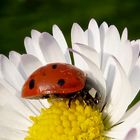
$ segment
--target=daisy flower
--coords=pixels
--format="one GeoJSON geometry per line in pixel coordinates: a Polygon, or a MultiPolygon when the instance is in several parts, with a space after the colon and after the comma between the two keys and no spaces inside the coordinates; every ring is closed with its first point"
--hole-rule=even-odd
{"type": "Polygon", "coordinates": [[[105,21],[99,27],[94,19],[91,19],[88,26],[88,29],[84,31],[77,23],[73,24],[71,33],[72,49],[69,48],[61,31],[55,24],[53,27],[53,35],[46,32],[41,33],[35,30],[31,30],[31,37],[26,37],[24,41],[25,47],[27,54],[20,54],[14,51],[9,52],[9,58],[1,54],[0,57],[0,139],[3,140],[78,140],[106,140],[110,139],[117,140],[138,140],[140,132],[140,127],[139,123],[140,117],[140,102],[128,109],[129,106],[139,91],[140,87],[140,40],[132,41],[128,40],[127,28],[124,29],[121,37],[117,29],[114,25],[109,26],[105,21]],[[46,65],[46,64],[59,62],[60,63],[67,63],[72,65],[72,60],[69,53],[73,53],[74,65],[81,70],[87,75],[87,79],[89,79],[89,85],[94,86],[99,92],[101,98],[97,106],[92,107],[77,99],[72,101],[70,108],[67,107],[68,99],[56,100],[50,103],[47,99],[25,99],[21,97],[22,88],[25,82],[32,73],[39,68],[46,65]]]}

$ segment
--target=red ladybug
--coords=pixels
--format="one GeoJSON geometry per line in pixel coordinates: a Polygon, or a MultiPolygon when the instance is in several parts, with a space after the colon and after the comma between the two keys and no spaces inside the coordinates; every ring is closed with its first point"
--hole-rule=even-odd
{"type": "Polygon", "coordinates": [[[66,97],[70,98],[69,105],[73,98],[75,98],[80,95],[87,104],[92,104],[91,102],[98,104],[97,94],[93,99],[89,93],[89,89],[86,88],[86,84],[87,78],[85,73],[81,70],[70,64],[60,63],[51,63],[38,69],[34,72],[31,75],[27,80],[24,85],[22,91],[22,97],[25,98],[35,99],[42,98],[49,98],[53,96],[66,98],[64,97],[66,97]]]}

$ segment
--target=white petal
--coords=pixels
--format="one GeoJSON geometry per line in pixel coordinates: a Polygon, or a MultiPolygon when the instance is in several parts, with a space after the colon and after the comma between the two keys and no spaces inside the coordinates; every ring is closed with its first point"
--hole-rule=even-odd
{"type": "Polygon", "coordinates": [[[24,105],[31,110],[34,114],[35,115],[39,115],[40,113],[40,109],[41,111],[42,106],[39,101],[40,100],[31,100],[27,99],[29,100],[26,99],[24,100],[23,101],[24,105]]]}
{"type": "Polygon", "coordinates": [[[61,48],[62,49],[64,56],[65,54],[65,58],[68,64],[69,62],[71,65],[71,60],[70,55],[67,49],[68,47],[68,46],[64,37],[64,36],[62,32],[57,25],[54,25],[53,28],[53,35],[57,42],[61,48]]]}
{"type": "Polygon", "coordinates": [[[79,53],[80,53],[84,55],[94,63],[98,66],[99,69],[100,66],[100,62],[98,53],[97,53],[95,49],[94,51],[94,48],[89,47],[83,44],[76,43],[76,44],[79,49],[79,53]]]}
{"type": "Polygon", "coordinates": [[[120,37],[118,31],[115,26],[110,26],[106,32],[105,33],[104,39],[103,50],[102,62],[102,66],[101,66],[103,73],[104,71],[104,69],[106,65],[106,60],[108,56],[108,54],[115,56],[113,55],[116,54],[116,48],[117,50],[120,45],[120,37]]]}
{"type": "Polygon", "coordinates": [[[117,140],[137,140],[135,139],[137,135],[137,133],[136,128],[134,131],[133,128],[129,128],[131,129],[126,129],[117,131],[113,131],[112,129],[106,132],[105,135],[105,136],[110,137],[114,140],[114,139],[117,140]],[[131,139],[125,139],[129,137],[127,136],[130,136],[131,133],[131,137],[128,138],[133,138],[131,139]]]}
{"type": "Polygon", "coordinates": [[[34,45],[38,43],[39,39],[39,38],[41,34],[39,31],[32,29],[31,32],[31,36],[33,40],[33,41],[35,44],[34,45]]]}
{"type": "Polygon", "coordinates": [[[27,53],[35,56],[36,57],[45,65],[46,63],[45,59],[40,48],[39,44],[39,40],[38,35],[34,35],[36,34],[36,31],[34,30],[32,30],[32,35],[33,39],[29,38],[31,37],[27,37],[24,39],[24,43],[25,47],[27,53]]]}
{"type": "Polygon", "coordinates": [[[94,19],[91,19],[89,23],[88,30],[88,45],[91,46],[99,53],[101,52],[100,41],[100,33],[97,23],[94,19]]]}
{"type": "Polygon", "coordinates": [[[139,140],[140,136],[140,122],[134,127],[137,131],[137,139],[135,140],[139,140]]]}
{"type": "MultiPolygon", "coordinates": [[[[71,34],[72,48],[77,51],[79,52],[81,50],[77,47],[76,43],[86,44],[85,35],[85,34],[81,27],[76,23],[74,23],[72,27],[71,34]]],[[[78,67],[84,70],[84,69],[86,65],[84,60],[78,55],[77,56],[74,52],[73,57],[74,55],[74,64],[78,67]]]]}
{"type": "Polygon", "coordinates": [[[102,65],[103,61],[102,58],[103,60],[103,53],[104,51],[103,50],[105,38],[105,35],[108,29],[108,26],[106,22],[103,22],[100,27],[100,38],[101,52],[101,59],[100,66],[102,71],[103,67],[102,69],[103,65],[103,63],[102,65]]]}
{"type": "Polygon", "coordinates": [[[133,98],[134,98],[140,89],[140,56],[139,58],[136,63],[136,64],[133,69],[129,78],[130,78],[130,81],[132,86],[133,98]]]}
{"type": "Polygon", "coordinates": [[[85,37],[85,45],[88,45],[88,29],[84,32],[84,37],[85,35],[84,39],[85,37]]]}
{"type": "Polygon", "coordinates": [[[120,50],[119,50],[117,55],[116,56],[116,57],[120,63],[126,74],[129,75],[131,70],[131,68],[133,64],[133,52],[132,47],[130,41],[127,41],[121,44],[123,45],[120,46],[120,50]]]}
{"type": "Polygon", "coordinates": [[[5,127],[0,127],[0,139],[3,140],[24,140],[25,136],[27,136],[27,133],[24,131],[14,129],[5,127]]]}
{"type": "Polygon", "coordinates": [[[48,99],[40,99],[39,101],[42,106],[42,107],[47,108],[51,107],[50,106],[50,103],[46,100],[48,99]]]}
{"type": "MultiPolygon", "coordinates": [[[[12,87],[12,85],[10,85],[10,83],[7,82],[4,78],[4,76],[1,69],[0,69],[0,83],[3,87],[5,87],[11,94],[15,94],[17,91],[14,87],[12,87]]],[[[10,59],[13,63],[15,62],[15,65],[16,65],[16,62],[15,61],[17,60],[15,60],[16,59],[16,56],[13,55],[19,54],[15,52],[10,52],[10,56],[9,57],[10,57],[10,59]],[[14,62],[13,61],[14,61],[14,62]]],[[[17,61],[18,62],[18,61],[17,61]]]]}
{"type": "Polygon", "coordinates": [[[122,129],[129,126],[132,127],[139,123],[140,109],[140,102],[137,103],[137,104],[132,107],[132,108],[128,110],[124,116],[124,117],[119,121],[124,123],[120,124],[120,126],[118,126],[119,128],[116,127],[116,129],[118,129],[122,128],[122,129]]]}
{"type": "MultiPolygon", "coordinates": [[[[41,62],[36,57],[33,56],[28,54],[27,55],[23,55],[21,59],[21,65],[23,66],[21,67],[24,72],[27,74],[26,77],[31,74],[30,73],[32,73],[36,68],[40,67],[42,65],[41,62]],[[29,65],[28,65],[29,64],[29,65]]],[[[27,108],[29,108],[33,113],[36,114],[36,115],[40,113],[40,108],[44,106],[40,103],[40,101],[36,100],[34,101],[34,100],[23,100],[22,98],[21,101],[27,108]]],[[[19,85],[17,85],[19,91],[21,91],[22,88],[22,85],[19,87],[19,85]]],[[[19,96],[20,99],[21,94],[20,92],[15,92],[19,96]]],[[[16,74],[18,74],[18,71],[17,70],[15,70],[15,68],[13,68],[13,66],[10,69],[13,68],[14,69],[14,72],[17,72],[16,74]]],[[[12,78],[16,78],[16,76],[14,77],[13,73],[11,73],[11,76],[12,78]]],[[[10,61],[8,61],[8,59],[7,60],[10,66],[11,66],[10,61]]],[[[15,83],[17,80],[15,79],[15,82],[14,79],[13,80],[15,83]]],[[[17,78],[20,78],[19,75],[17,75],[18,76],[17,78]]],[[[10,83],[8,78],[8,82],[10,83]]],[[[23,81],[23,83],[25,82],[23,81]]],[[[8,77],[9,78],[10,76],[8,77]]],[[[2,82],[2,83],[4,83],[2,82]]],[[[6,59],[6,58],[5,58],[6,59]]],[[[8,65],[7,66],[8,66],[8,65]]],[[[8,69],[7,70],[8,70],[8,69]]],[[[6,75],[7,76],[7,75],[6,75]]],[[[11,80],[11,79],[10,79],[11,80]]],[[[18,83],[19,84],[19,83],[18,83]]],[[[5,84],[4,84],[5,85],[5,84]]]]}
{"type": "Polygon", "coordinates": [[[133,128],[132,130],[131,128],[125,137],[124,140],[136,140],[137,134],[137,130],[133,128]]]}
{"type": "Polygon", "coordinates": [[[20,97],[20,93],[16,93],[18,94],[18,97],[10,92],[8,92],[1,84],[0,86],[0,92],[1,90],[0,99],[1,99],[0,106],[6,107],[10,109],[11,108],[12,110],[12,108],[16,111],[23,115],[23,116],[28,117],[32,115],[32,116],[34,115],[38,115],[40,113],[40,109],[44,107],[40,101],[38,100],[30,100],[24,99],[20,97]]]}
{"type": "Polygon", "coordinates": [[[0,65],[1,73],[2,73],[5,80],[11,85],[15,88],[20,91],[24,82],[24,79],[23,78],[17,69],[14,65],[14,64],[11,63],[4,55],[0,55],[0,65]]]}
{"type": "Polygon", "coordinates": [[[34,115],[39,115],[41,110],[41,108],[48,108],[50,105],[47,100],[43,99],[35,100],[37,99],[27,99],[23,100],[24,105],[34,113],[34,115]]]}
{"type": "Polygon", "coordinates": [[[122,68],[118,62],[115,58],[110,56],[108,60],[108,62],[106,66],[106,70],[105,71],[104,76],[106,80],[107,92],[108,93],[107,98],[107,103],[104,109],[104,113],[107,115],[105,120],[109,120],[112,125],[116,124],[122,117],[125,113],[129,104],[130,104],[132,100],[132,96],[131,87],[126,75],[125,74],[122,68]]]}
{"type": "Polygon", "coordinates": [[[108,29],[108,26],[106,22],[103,22],[100,27],[100,37],[101,45],[101,49],[103,49],[104,39],[105,39],[105,35],[108,29]]]}
{"type": "Polygon", "coordinates": [[[9,54],[9,60],[17,67],[18,67],[20,62],[21,56],[20,54],[14,51],[11,51],[9,54]]]}
{"type": "Polygon", "coordinates": [[[36,53],[34,54],[45,66],[46,62],[45,59],[40,48],[39,43],[39,39],[41,35],[41,33],[40,32],[36,30],[32,30],[31,32],[32,42],[36,53]]]}
{"type": "Polygon", "coordinates": [[[0,86],[0,92],[1,90],[0,95],[0,107],[6,107],[10,109],[13,109],[21,114],[26,117],[33,115],[34,115],[32,111],[30,109],[29,107],[28,109],[24,102],[24,99],[21,98],[16,96],[13,94],[10,93],[12,92],[8,92],[1,84],[0,86]]]}
{"type": "Polygon", "coordinates": [[[0,78],[0,85],[1,85],[7,89],[9,93],[10,92],[12,94],[14,94],[18,91],[13,87],[11,86],[13,85],[11,85],[6,81],[2,78],[1,80],[0,78]]]}
{"type": "Polygon", "coordinates": [[[26,79],[26,77],[25,73],[21,67],[21,54],[18,53],[14,51],[11,51],[9,54],[9,60],[14,64],[21,74],[24,79],[26,79]]]}
{"type": "Polygon", "coordinates": [[[139,45],[139,53],[140,51],[140,39],[136,40],[136,41],[139,45]]]}
{"type": "Polygon", "coordinates": [[[76,43],[86,44],[86,40],[84,31],[83,30],[80,26],[79,24],[75,23],[74,23],[71,30],[71,37],[72,45],[74,45],[76,43]]]}
{"type": "Polygon", "coordinates": [[[118,31],[116,27],[112,25],[113,26],[110,26],[106,33],[105,37],[104,48],[103,47],[104,51],[105,52],[110,54],[114,54],[116,50],[120,45],[120,36],[118,31]]]}
{"type": "MultiPolygon", "coordinates": [[[[35,101],[25,100],[21,98],[14,96],[7,92],[6,91],[3,95],[3,92],[1,92],[0,97],[1,101],[0,103],[1,111],[0,113],[3,115],[0,115],[1,117],[1,119],[6,119],[6,117],[4,117],[4,115],[8,117],[9,117],[9,119],[7,118],[8,120],[6,121],[12,121],[12,119],[17,117],[18,118],[20,117],[21,118],[20,121],[22,118],[22,123],[23,121],[27,121],[28,122],[24,124],[32,125],[31,124],[31,119],[30,121],[29,116],[39,115],[40,113],[40,108],[45,107],[43,106],[42,106],[38,100],[35,101]],[[13,116],[10,116],[9,113],[12,112],[13,112],[13,116]],[[2,109],[3,107],[3,111],[2,109]]],[[[7,125],[10,127],[9,125],[12,125],[10,124],[7,125]]],[[[0,123],[1,125],[3,124],[1,123],[0,123]]],[[[7,126],[6,123],[5,125],[7,126]]],[[[2,89],[0,90],[2,91],[2,89]]],[[[12,115],[12,113],[10,114],[12,115]]]]}
{"type": "MultiPolygon", "coordinates": [[[[114,126],[111,130],[111,132],[113,132],[122,131],[123,133],[123,130],[127,131],[128,130],[135,127],[136,128],[135,126],[139,123],[139,118],[140,114],[139,109],[140,111],[140,103],[137,103],[137,104],[127,111],[123,117],[119,122],[119,125],[114,126]]],[[[140,129],[139,130],[140,132],[140,129]]]]}
{"type": "Polygon", "coordinates": [[[1,83],[0,85],[0,106],[4,106],[8,101],[9,98],[7,98],[10,93],[11,95],[11,96],[15,94],[11,91],[8,91],[6,86],[5,88],[1,83]],[[6,94],[9,93],[8,95],[6,94]]]}
{"type": "MultiPolygon", "coordinates": [[[[27,131],[29,126],[33,125],[32,124],[32,122],[30,121],[19,113],[19,112],[16,111],[11,108],[10,108],[2,107],[4,108],[0,108],[0,117],[1,115],[0,120],[0,127],[4,126],[5,127],[12,128],[20,130],[24,130],[24,131],[26,130],[27,131]]],[[[29,117],[28,115],[27,117],[29,117]]]]}
{"type": "MultiPolygon", "coordinates": [[[[139,48],[139,44],[135,42],[135,43],[131,45],[133,54],[133,57],[131,69],[132,70],[133,70],[133,68],[137,61],[139,56],[140,51],[139,48]]],[[[130,73],[131,74],[132,71],[130,73]]]]}
{"type": "Polygon", "coordinates": [[[103,47],[104,51],[104,54],[109,54],[115,56],[123,68],[127,75],[129,74],[131,67],[133,59],[133,53],[130,41],[126,40],[128,41],[122,42],[120,40],[120,36],[118,31],[116,27],[114,26],[110,26],[110,27],[107,32],[105,38],[104,49],[103,47]],[[124,53],[125,52],[127,53],[124,53]]]}
{"type": "Polygon", "coordinates": [[[128,40],[128,32],[127,28],[125,28],[122,33],[121,40],[121,41],[125,41],[128,40]]]}
{"type": "Polygon", "coordinates": [[[44,65],[39,61],[41,60],[38,60],[38,58],[34,56],[29,54],[24,54],[26,55],[22,55],[21,60],[21,66],[26,75],[26,77],[30,76],[32,73],[40,67],[44,65]]]}
{"type": "Polygon", "coordinates": [[[93,82],[94,87],[92,88],[97,88],[97,89],[101,94],[102,98],[101,101],[102,101],[99,106],[102,108],[102,107],[104,104],[105,99],[106,95],[106,86],[105,81],[100,70],[92,61],[82,54],[81,54],[78,52],[71,49],[69,50],[75,53],[75,55],[79,55],[83,61],[85,61],[86,66],[84,70],[87,74],[87,76],[91,81],[92,82],[91,85],[93,82]]]}
{"type": "Polygon", "coordinates": [[[62,62],[66,63],[66,61],[62,51],[59,46],[55,39],[54,40],[53,36],[48,33],[44,32],[45,33],[42,33],[39,40],[40,48],[46,61],[46,62],[50,63],[55,62],[62,62]]]}
{"type": "Polygon", "coordinates": [[[31,38],[29,37],[25,37],[24,42],[25,48],[27,53],[30,54],[35,55],[36,54],[36,50],[35,49],[31,38]]]}

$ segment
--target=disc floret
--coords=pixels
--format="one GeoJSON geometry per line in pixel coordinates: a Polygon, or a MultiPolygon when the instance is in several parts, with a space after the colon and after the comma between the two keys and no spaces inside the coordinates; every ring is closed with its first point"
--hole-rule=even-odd
{"type": "Polygon", "coordinates": [[[41,111],[40,115],[35,117],[32,116],[30,117],[33,122],[33,124],[29,129],[28,136],[24,139],[27,140],[67,140],[94,140],[105,140],[105,139],[104,135],[103,137],[104,127],[102,119],[102,115],[100,111],[95,107],[93,107],[89,106],[82,102],[82,104],[78,99],[73,101],[72,102],[70,108],[68,106],[68,100],[54,100],[50,108],[43,108],[41,111]]]}

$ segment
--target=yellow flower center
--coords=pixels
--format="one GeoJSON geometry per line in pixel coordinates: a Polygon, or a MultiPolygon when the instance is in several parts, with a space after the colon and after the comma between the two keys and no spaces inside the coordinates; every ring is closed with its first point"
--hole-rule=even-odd
{"type": "Polygon", "coordinates": [[[51,108],[43,108],[40,115],[35,117],[32,116],[30,117],[33,122],[33,125],[29,128],[28,135],[25,139],[26,140],[106,140],[106,139],[103,135],[104,131],[104,127],[102,118],[102,114],[97,108],[89,106],[82,102],[81,103],[78,99],[76,100],[71,102],[71,104],[69,108],[68,105],[68,100],[57,100],[53,101],[51,106],[49,107],[51,108]]]}

